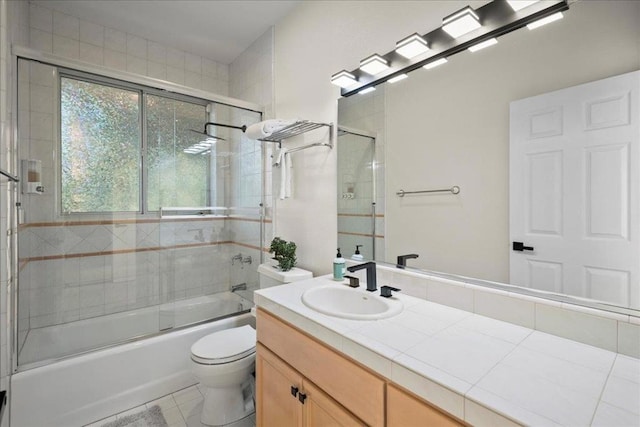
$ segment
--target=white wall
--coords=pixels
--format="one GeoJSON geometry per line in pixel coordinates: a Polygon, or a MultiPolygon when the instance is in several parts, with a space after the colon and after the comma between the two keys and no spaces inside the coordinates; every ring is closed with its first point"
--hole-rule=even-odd
{"type": "MultiPolygon", "coordinates": [[[[299,117],[315,121],[336,122],[339,89],[329,83],[331,75],[343,69],[356,69],[360,60],[375,52],[385,53],[393,49],[397,41],[414,32],[425,33],[441,25],[442,18],[468,4],[477,7],[487,2],[455,1],[335,1],[303,2],[275,27],[275,114],[279,117],[299,117]]],[[[287,240],[297,242],[299,266],[311,270],[316,274],[330,273],[337,240],[337,226],[336,151],[325,148],[313,148],[294,155],[294,176],[295,198],[276,202],[276,234],[287,240]]],[[[291,146],[319,140],[320,130],[288,142],[291,146]]]]}
{"type": "MultiPolygon", "coordinates": [[[[273,118],[273,65],[274,31],[272,26],[248,48],[230,64],[229,96],[258,104],[264,106],[263,119],[273,118]]],[[[239,173],[235,180],[238,184],[250,189],[255,196],[264,191],[265,211],[266,215],[265,224],[265,237],[264,246],[268,247],[273,235],[272,219],[273,213],[273,186],[277,183],[272,180],[272,161],[271,157],[274,145],[270,143],[264,143],[248,140],[244,134],[242,140],[255,148],[253,153],[254,159],[248,173],[242,171],[241,167],[236,169],[239,173]],[[262,146],[265,152],[263,157],[259,158],[262,146]]],[[[255,260],[259,260],[260,252],[253,250],[252,255],[255,260]]],[[[249,204],[240,204],[232,199],[231,206],[250,206],[249,204]]],[[[242,153],[242,161],[247,163],[246,155],[242,153]]],[[[251,207],[256,205],[254,197],[251,207]]],[[[251,225],[244,223],[245,227],[251,225]]]]}

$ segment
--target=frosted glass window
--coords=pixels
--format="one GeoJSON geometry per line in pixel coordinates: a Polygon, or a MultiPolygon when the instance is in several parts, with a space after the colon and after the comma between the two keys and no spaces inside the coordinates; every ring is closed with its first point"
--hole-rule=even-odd
{"type": "Polygon", "coordinates": [[[140,92],[91,82],[62,77],[61,82],[61,193],[62,210],[65,213],[132,212],[140,211],[140,178],[141,174],[140,153],[141,132],[139,102],[140,92]]]}
{"type": "Polygon", "coordinates": [[[155,211],[162,207],[198,207],[209,206],[210,170],[211,153],[216,148],[199,153],[191,153],[183,151],[205,137],[191,131],[191,129],[201,130],[206,120],[206,106],[153,95],[146,95],[147,159],[148,182],[147,193],[147,210],[155,211]]]}
{"type": "Polygon", "coordinates": [[[60,81],[61,121],[61,205],[63,213],[94,213],[158,211],[160,207],[202,207],[210,205],[211,169],[216,147],[201,153],[190,152],[189,148],[206,137],[190,130],[202,130],[207,118],[205,101],[172,98],[148,93],[146,88],[110,82],[62,76],[60,81]]]}

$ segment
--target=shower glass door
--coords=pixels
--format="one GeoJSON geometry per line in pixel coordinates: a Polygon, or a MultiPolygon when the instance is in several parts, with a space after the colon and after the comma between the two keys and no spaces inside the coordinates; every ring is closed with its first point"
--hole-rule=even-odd
{"type": "Polygon", "coordinates": [[[360,252],[365,259],[372,260],[376,259],[376,238],[380,236],[377,225],[376,198],[376,181],[375,138],[344,127],[339,127],[338,132],[338,243],[344,257],[349,257],[355,253],[356,246],[360,246],[360,252]]]}
{"type": "Polygon", "coordinates": [[[230,129],[208,129],[222,138],[200,151],[207,139],[190,129],[201,131],[205,122],[215,119],[228,124],[249,125],[260,120],[260,113],[167,92],[19,58],[18,75],[18,162],[23,175],[18,191],[18,264],[16,345],[18,369],[26,369],[77,354],[155,334],[174,328],[248,311],[252,303],[243,297],[258,285],[256,270],[261,258],[263,149],[261,143],[247,139],[241,131],[230,129]]]}

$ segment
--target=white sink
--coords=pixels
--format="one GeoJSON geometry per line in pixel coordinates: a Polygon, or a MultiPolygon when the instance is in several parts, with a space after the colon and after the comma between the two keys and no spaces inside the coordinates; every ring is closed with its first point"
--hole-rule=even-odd
{"type": "Polygon", "coordinates": [[[302,301],[307,307],[324,314],[331,316],[349,319],[362,320],[373,320],[391,317],[398,314],[403,310],[403,306],[402,302],[394,298],[385,298],[381,297],[376,293],[370,293],[365,291],[352,289],[341,285],[335,284],[328,286],[323,286],[310,289],[304,292],[302,296],[302,301]]]}

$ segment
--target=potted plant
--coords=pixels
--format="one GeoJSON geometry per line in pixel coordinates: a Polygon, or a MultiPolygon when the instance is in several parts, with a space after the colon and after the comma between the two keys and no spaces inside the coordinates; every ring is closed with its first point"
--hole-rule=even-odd
{"type": "Polygon", "coordinates": [[[283,271],[290,271],[296,264],[296,244],[293,242],[288,242],[276,236],[271,243],[269,252],[274,254],[273,259],[278,262],[278,267],[283,271]]]}

